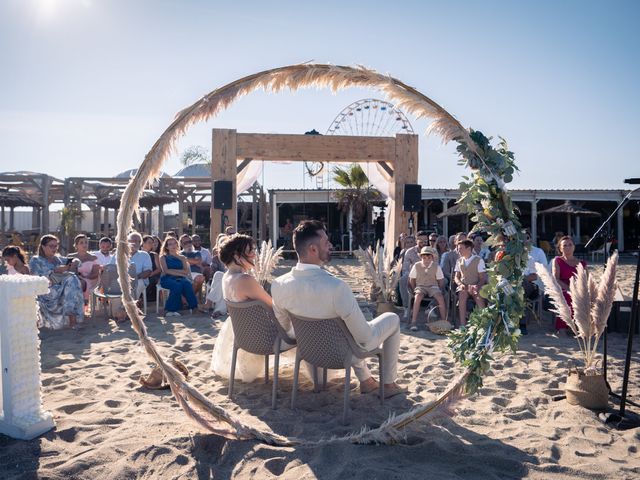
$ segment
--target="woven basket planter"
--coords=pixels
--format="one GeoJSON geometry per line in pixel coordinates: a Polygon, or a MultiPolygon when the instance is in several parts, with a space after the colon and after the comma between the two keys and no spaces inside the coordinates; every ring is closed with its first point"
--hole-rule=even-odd
{"type": "Polygon", "coordinates": [[[569,372],[565,389],[568,403],[581,406],[585,408],[596,410],[605,410],[608,404],[608,391],[604,377],[604,375],[585,375],[582,370],[578,369],[569,372]]]}

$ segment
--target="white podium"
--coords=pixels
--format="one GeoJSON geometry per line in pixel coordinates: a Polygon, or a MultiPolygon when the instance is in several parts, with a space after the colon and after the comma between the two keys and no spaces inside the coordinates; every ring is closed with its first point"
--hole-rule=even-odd
{"type": "Polygon", "coordinates": [[[49,288],[49,281],[43,277],[19,275],[1,275],[0,280],[0,365],[2,377],[0,395],[0,433],[17,439],[30,440],[55,427],[52,415],[42,409],[40,370],[40,358],[38,330],[36,324],[36,295],[47,293],[49,288]]]}

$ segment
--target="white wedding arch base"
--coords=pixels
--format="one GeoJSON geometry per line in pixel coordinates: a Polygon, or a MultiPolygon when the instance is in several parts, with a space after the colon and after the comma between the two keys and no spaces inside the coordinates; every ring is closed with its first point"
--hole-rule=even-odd
{"type": "MultiPolygon", "coordinates": [[[[132,324],[149,356],[163,369],[175,397],[188,416],[210,432],[232,439],[253,439],[271,444],[291,446],[310,443],[303,440],[283,437],[274,433],[249,427],[220,407],[214,404],[185,380],[176,368],[159,355],[152,340],[148,337],[144,323],[128,288],[126,276],[129,255],[126,237],[132,225],[133,213],[137,210],[139,199],[146,185],[158,177],[164,162],[175,149],[176,143],[193,124],[209,120],[227,108],[237,99],[258,89],[276,93],[286,89],[292,91],[307,87],[326,87],[336,91],[352,87],[371,88],[382,93],[401,110],[430,121],[427,131],[438,134],[444,143],[454,140],[464,147],[466,156],[471,155],[477,165],[468,164],[485,178],[493,178],[501,188],[499,195],[508,197],[501,178],[485,163],[486,155],[472,137],[473,131],[467,130],[449,113],[429,98],[395,78],[361,67],[339,66],[323,64],[299,64],[272,69],[242,78],[213,91],[178,113],[175,119],[154,144],[124,192],[117,222],[117,263],[124,304],[132,324]]],[[[404,414],[392,417],[376,429],[364,429],[359,433],[329,441],[334,442],[345,441],[357,443],[393,443],[403,436],[402,429],[419,418],[429,415],[463,396],[465,385],[478,369],[466,366],[464,372],[440,395],[432,402],[418,405],[404,414]]],[[[490,326],[486,337],[490,340],[500,333],[490,326]]],[[[487,341],[484,349],[490,349],[491,342],[487,341]]]]}
{"type": "Polygon", "coordinates": [[[16,275],[1,275],[0,280],[0,368],[1,372],[0,397],[0,432],[16,439],[30,440],[53,428],[55,424],[51,413],[44,410],[42,406],[40,367],[40,341],[38,336],[36,295],[44,294],[49,291],[48,279],[38,276],[16,275]]]}

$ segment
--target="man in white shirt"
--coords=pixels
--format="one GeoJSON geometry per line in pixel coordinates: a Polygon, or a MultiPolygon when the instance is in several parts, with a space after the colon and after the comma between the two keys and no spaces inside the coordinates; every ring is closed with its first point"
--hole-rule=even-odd
{"type": "MultiPolygon", "coordinates": [[[[529,245],[529,250],[527,266],[523,273],[523,287],[526,300],[537,300],[544,290],[544,285],[536,273],[535,264],[538,263],[548,268],[546,255],[542,249],[531,244],[531,236],[528,230],[525,233],[525,245],[529,245]]],[[[529,314],[529,310],[525,309],[525,314],[522,318],[519,325],[522,335],[528,335],[527,326],[529,314]]]]}
{"type": "Polygon", "coordinates": [[[202,241],[200,236],[196,234],[191,237],[193,244],[193,251],[200,253],[202,261],[202,272],[207,282],[211,280],[213,273],[211,268],[212,258],[210,251],[202,246],[202,241]]]}
{"type": "MultiPolygon", "coordinates": [[[[329,262],[331,257],[331,245],[323,224],[318,221],[310,220],[301,222],[293,233],[293,244],[298,256],[298,263],[291,271],[273,280],[271,290],[273,301],[273,308],[276,316],[286,330],[292,331],[289,314],[318,319],[341,318],[357,343],[367,350],[377,348],[382,344],[384,352],[384,365],[385,397],[390,397],[407,391],[396,384],[399,346],[400,341],[399,318],[395,313],[385,313],[367,323],[349,286],[323,269],[322,265],[329,262]]],[[[361,393],[368,393],[378,389],[378,382],[373,379],[365,361],[354,357],[353,367],[360,384],[361,393]]]]}
{"type": "Polygon", "coordinates": [[[111,253],[112,249],[112,240],[108,237],[104,237],[99,240],[99,250],[91,253],[98,258],[97,259],[100,266],[103,266],[111,263],[111,260],[113,256],[111,253]]]}
{"type": "MultiPolygon", "coordinates": [[[[130,247],[131,256],[129,261],[135,265],[137,282],[135,296],[135,300],[139,299],[143,291],[148,284],[148,278],[151,274],[153,269],[150,255],[146,252],[140,249],[142,242],[142,236],[137,232],[133,232],[128,235],[127,239],[130,247]]],[[[116,263],[116,255],[114,254],[110,261],[111,265],[116,263]]]]}

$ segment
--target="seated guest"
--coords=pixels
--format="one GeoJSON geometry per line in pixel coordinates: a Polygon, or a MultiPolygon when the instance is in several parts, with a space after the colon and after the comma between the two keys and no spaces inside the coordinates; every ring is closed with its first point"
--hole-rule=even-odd
{"type": "Polygon", "coordinates": [[[395,262],[399,261],[400,255],[403,250],[404,250],[405,246],[405,239],[406,235],[405,233],[401,233],[398,238],[397,242],[395,246],[393,254],[393,258],[394,262],[395,262]]]}
{"type": "MultiPolygon", "coordinates": [[[[293,245],[298,257],[298,263],[290,272],[273,280],[272,285],[273,306],[276,316],[287,331],[293,332],[289,314],[322,319],[341,318],[357,343],[364,349],[369,350],[382,346],[384,351],[384,365],[385,397],[390,397],[406,391],[396,384],[398,356],[400,339],[399,318],[395,313],[385,313],[367,323],[348,284],[332,275],[320,267],[331,260],[331,245],[323,223],[313,220],[308,220],[300,223],[293,233],[293,245]]],[[[354,358],[353,365],[362,393],[367,393],[378,389],[378,382],[374,380],[364,360],[354,358]]]]}
{"type": "Polygon", "coordinates": [[[202,257],[200,252],[194,251],[192,238],[189,235],[185,234],[180,237],[180,245],[181,249],[180,254],[186,258],[190,266],[191,276],[192,276],[194,293],[197,295],[202,289],[205,278],[202,272],[202,257]]]}
{"type": "Polygon", "coordinates": [[[57,255],[59,242],[58,238],[52,235],[43,235],[40,240],[37,256],[32,257],[29,263],[31,274],[49,278],[51,283],[49,293],[37,296],[42,323],[45,328],[60,329],[66,326],[76,328],[78,322],[82,322],[83,318],[84,301],[81,283],[78,277],[73,272],[76,262],[72,262],[57,255]]]}
{"type": "Polygon", "coordinates": [[[10,275],[19,274],[28,275],[30,272],[27,262],[25,253],[20,246],[12,245],[8,245],[2,251],[2,258],[7,265],[7,273],[10,275]]]}
{"type": "Polygon", "coordinates": [[[206,301],[201,311],[208,312],[212,307],[214,310],[211,317],[216,318],[226,315],[227,311],[222,284],[224,274],[227,270],[225,264],[221,261],[219,253],[222,246],[225,242],[231,238],[224,234],[219,234],[216,247],[214,249],[214,254],[211,265],[213,273],[213,277],[211,282],[211,286],[207,294],[206,301]]]}
{"type": "MultiPolygon", "coordinates": [[[[558,247],[559,255],[552,260],[552,273],[558,282],[562,289],[562,293],[570,308],[573,317],[573,310],[571,294],[569,288],[571,278],[577,275],[577,266],[581,264],[586,270],[587,266],[585,261],[581,260],[574,256],[575,246],[573,239],[569,236],[563,236],[558,241],[558,247]]],[[[560,317],[556,317],[555,326],[557,333],[561,330],[565,330],[569,327],[560,317]]]]}
{"type": "Polygon", "coordinates": [[[113,247],[112,244],[112,240],[108,237],[102,237],[99,241],[99,250],[92,253],[97,259],[99,265],[102,266],[110,264],[113,256],[111,252],[113,247]]]}
{"type": "Polygon", "coordinates": [[[473,242],[470,240],[464,240],[458,244],[458,250],[460,257],[456,263],[454,281],[458,295],[459,303],[459,316],[461,325],[466,325],[467,303],[468,298],[472,297],[478,307],[484,308],[485,304],[484,300],[480,295],[480,290],[483,285],[487,283],[486,267],[484,261],[477,255],[473,254],[473,242]]]}
{"type": "Polygon", "coordinates": [[[432,247],[423,247],[420,253],[421,257],[421,261],[415,264],[412,268],[409,274],[409,285],[415,296],[414,300],[412,318],[410,327],[411,331],[417,331],[417,318],[423,298],[427,297],[436,299],[438,303],[441,319],[446,319],[446,310],[444,298],[442,291],[444,288],[444,276],[441,268],[438,264],[436,250],[432,247]]]}
{"type": "Polygon", "coordinates": [[[160,264],[162,271],[160,282],[161,288],[169,289],[170,293],[165,306],[166,316],[180,316],[179,310],[182,310],[182,296],[186,299],[189,310],[197,307],[198,303],[192,287],[191,271],[186,258],[179,253],[179,249],[178,240],[167,235],[162,247],[160,259],[160,264]]]}
{"type": "Polygon", "coordinates": [[[69,255],[69,258],[77,258],[80,262],[77,267],[77,274],[83,284],[83,288],[85,303],[87,305],[92,292],[98,282],[100,271],[100,266],[97,257],[88,252],[89,242],[87,236],[83,234],[78,234],[74,240],[74,247],[77,251],[69,255]]]}
{"type": "Polygon", "coordinates": [[[142,249],[145,252],[149,254],[151,260],[152,268],[151,266],[152,271],[148,278],[149,283],[146,289],[148,301],[156,301],[156,287],[160,278],[161,272],[159,257],[155,250],[155,244],[156,242],[154,237],[149,235],[143,236],[142,249]]]}
{"type": "MultiPolygon", "coordinates": [[[[138,300],[149,283],[148,279],[152,272],[153,268],[151,258],[147,252],[141,250],[142,238],[141,234],[137,232],[133,232],[128,235],[127,239],[130,251],[130,257],[129,261],[135,265],[136,269],[136,277],[137,281],[136,288],[134,295],[136,300],[138,300]]],[[[112,264],[116,264],[116,255],[114,254],[110,262],[112,264]]]]}
{"type": "Polygon", "coordinates": [[[201,237],[198,235],[194,235],[191,237],[193,244],[193,249],[195,253],[200,253],[202,261],[202,272],[205,278],[206,283],[210,281],[213,274],[211,267],[212,256],[208,249],[203,247],[201,237]]]}
{"type": "MultiPolygon", "coordinates": [[[[542,249],[531,245],[531,235],[527,229],[525,232],[525,245],[529,247],[529,251],[527,265],[523,273],[523,286],[525,299],[531,301],[537,300],[543,290],[543,285],[536,272],[535,264],[538,263],[542,265],[546,268],[548,267],[546,255],[542,249]]],[[[522,318],[519,325],[522,335],[528,335],[527,327],[528,319],[530,313],[529,309],[525,309],[525,314],[522,318]]]]}
{"type": "Polygon", "coordinates": [[[489,261],[491,253],[490,249],[484,245],[484,239],[480,233],[477,233],[470,237],[473,243],[473,254],[477,255],[485,262],[489,261]]]}
{"type": "Polygon", "coordinates": [[[399,282],[399,287],[404,310],[404,318],[409,319],[409,308],[410,298],[414,293],[408,289],[408,276],[414,264],[420,261],[420,251],[428,242],[428,234],[424,231],[419,231],[416,238],[417,242],[414,246],[405,250],[402,256],[403,260],[399,282]]]}
{"type": "Polygon", "coordinates": [[[436,244],[436,252],[439,258],[439,259],[449,250],[448,245],[448,241],[446,237],[442,235],[437,237],[436,244]]]}
{"type": "Polygon", "coordinates": [[[458,243],[459,243],[466,239],[466,234],[459,231],[454,237],[454,244],[453,248],[443,254],[440,261],[440,265],[442,269],[445,279],[446,286],[449,287],[452,285],[452,277],[453,277],[456,264],[459,258],[459,254],[457,248],[458,243]]]}

